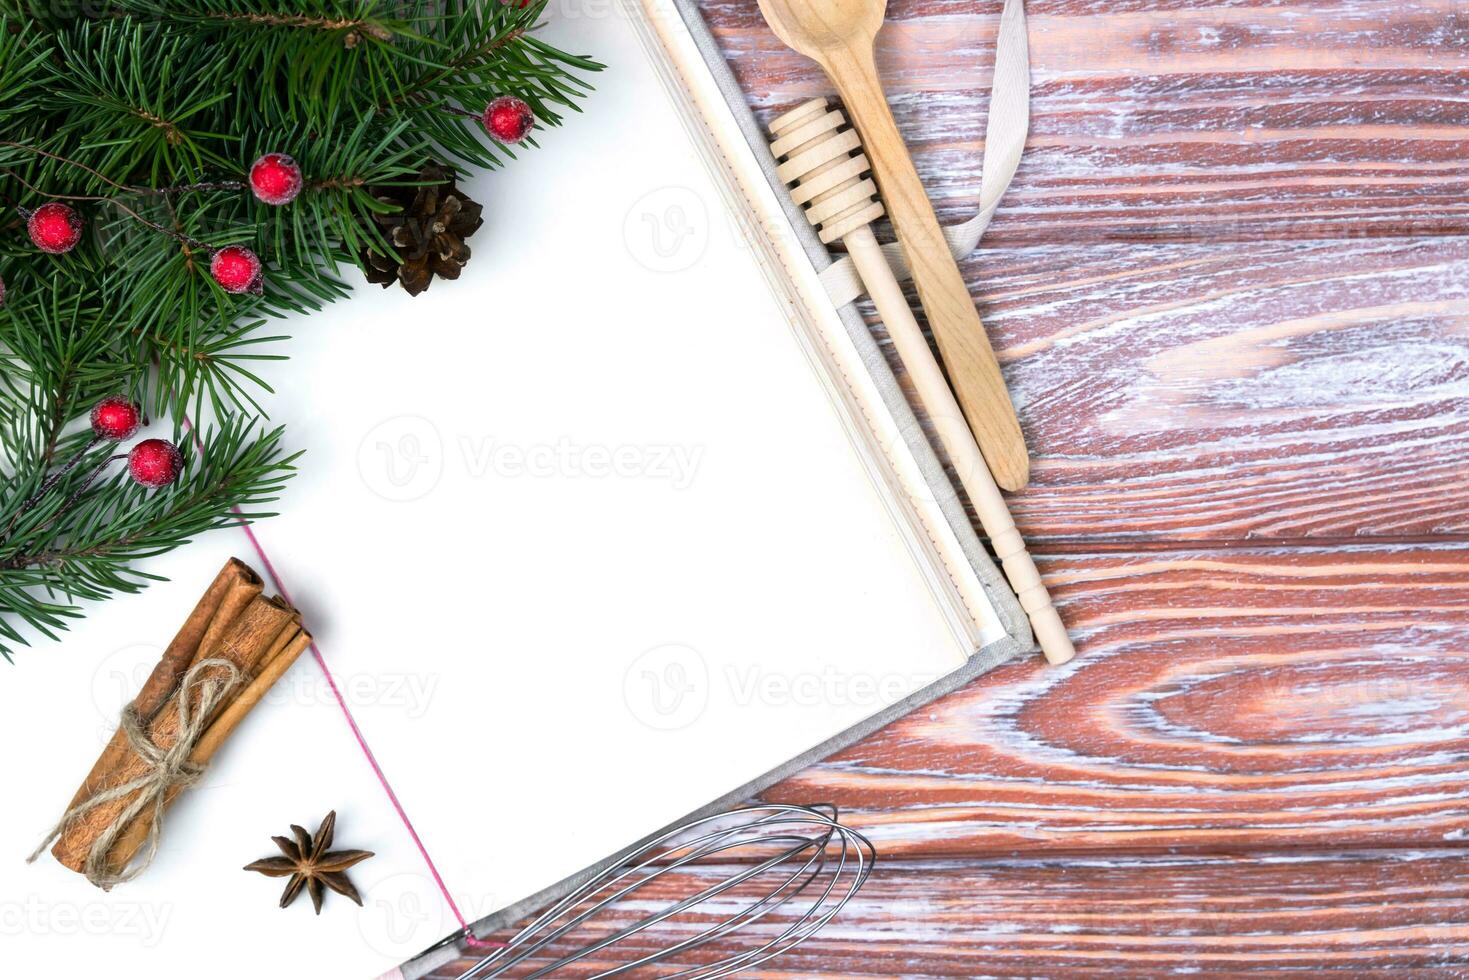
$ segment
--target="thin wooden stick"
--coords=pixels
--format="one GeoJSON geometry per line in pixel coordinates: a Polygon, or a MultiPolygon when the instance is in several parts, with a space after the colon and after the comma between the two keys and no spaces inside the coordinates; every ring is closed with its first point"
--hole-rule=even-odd
{"type": "Polygon", "coordinates": [[[918,398],[933,421],[940,440],[953,463],[1010,584],[1031,623],[1037,643],[1050,663],[1063,663],[1075,657],[1075,649],[1001,494],[940,368],[936,362],[870,227],[864,225],[843,239],[917,391],[918,398]]]}
{"type": "Polygon", "coordinates": [[[794,184],[792,198],[805,207],[808,219],[820,228],[823,241],[843,240],[912,380],[919,399],[931,419],[1000,561],[1007,579],[1029,619],[1038,644],[1049,663],[1060,664],[1075,657],[1073,645],[950,386],[933,354],[869,225],[883,213],[872,180],[862,178],[868,167],[855,135],[837,110],[828,110],[825,100],[814,100],[772,121],[772,152],[787,161],[780,166],[780,177],[794,184]]]}

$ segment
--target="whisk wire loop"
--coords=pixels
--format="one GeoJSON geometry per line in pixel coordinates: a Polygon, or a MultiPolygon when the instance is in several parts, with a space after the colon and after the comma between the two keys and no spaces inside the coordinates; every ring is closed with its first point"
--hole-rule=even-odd
{"type": "Polygon", "coordinates": [[[688,821],[657,836],[613,866],[577,887],[517,932],[503,948],[486,955],[462,972],[456,980],[477,980],[513,976],[523,980],[564,975],[576,963],[593,972],[577,973],[588,980],[601,980],[662,964],[661,980],[715,980],[749,970],[805,942],[840,912],[870,876],[877,853],[868,838],[839,822],[836,807],[761,804],[688,821]],[[667,900],[649,894],[654,883],[676,887],[678,873],[696,874],[716,861],[741,863],[738,869],[688,895],[667,900]],[[750,931],[779,915],[789,915],[748,950],[712,951],[713,945],[750,931]],[[655,949],[630,941],[656,936],[659,927],[679,938],[655,949]],[[768,879],[774,879],[757,894],[743,898],[740,891],[768,879]],[[702,950],[713,954],[709,962],[688,962],[688,956],[702,950]],[[685,926],[678,917],[713,918],[685,926]]]}

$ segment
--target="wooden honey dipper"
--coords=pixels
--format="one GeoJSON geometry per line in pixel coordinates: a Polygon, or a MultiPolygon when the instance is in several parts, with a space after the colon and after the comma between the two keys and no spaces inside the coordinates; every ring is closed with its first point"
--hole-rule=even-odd
{"type": "Polygon", "coordinates": [[[842,112],[817,98],[771,121],[771,150],[778,162],[777,172],[825,243],[842,240],[882,319],[970,499],[1002,565],[1006,577],[1029,618],[1038,644],[1050,663],[1063,663],[1075,656],[1074,648],[969,426],[942,371],[930,349],[869,225],[885,213],[857,132],[848,125],[842,112]]]}
{"type": "Polygon", "coordinates": [[[870,160],[871,172],[912,275],[912,281],[951,380],[955,395],[997,484],[1010,491],[1022,489],[1028,482],[1029,458],[1020,425],[997,360],[960,269],[955,260],[886,99],[874,54],[876,37],[885,22],[887,0],[757,0],[761,13],[776,35],[788,46],[815,61],[827,74],[841,97],[870,160]]]}

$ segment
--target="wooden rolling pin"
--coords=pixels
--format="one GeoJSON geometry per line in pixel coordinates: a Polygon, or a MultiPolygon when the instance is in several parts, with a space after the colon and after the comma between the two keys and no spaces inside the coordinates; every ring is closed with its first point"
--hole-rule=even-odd
{"type": "Polygon", "coordinates": [[[1037,643],[1050,663],[1063,663],[1073,658],[1075,650],[1010,514],[1000,490],[886,260],[870,226],[884,211],[857,133],[848,126],[842,113],[818,98],[771,121],[771,151],[779,162],[778,173],[824,242],[843,241],[883,321],[971,501],[1003,567],[1004,573],[1030,620],[1037,643]]]}

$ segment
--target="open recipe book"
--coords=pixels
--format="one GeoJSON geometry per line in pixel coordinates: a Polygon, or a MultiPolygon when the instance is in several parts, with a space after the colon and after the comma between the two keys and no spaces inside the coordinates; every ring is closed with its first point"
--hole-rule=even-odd
{"type": "Polygon", "coordinates": [[[420,955],[469,920],[482,932],[552,898],[566,880],[693,811],[733,802],[1029,645],[1023,617],[983,552],[860,319],[831,305],[816,276],[826,257],[770,182],[757,133],[692,11],[668,0],[612,4],[589,0],[553,6],[548,36],[607,63],[584,120],[542,136],[543,150],[499,173],[462,175],[487,216],[464,276],[417,297],[360,284],[357,295],[291,327],[290,360],[272,368],[269,412],[305,456],[274,517],[256,528],[262,546],[316,638],[359,738],[317,660],[305,655],[234,736],[207,773],[168,813],[160,856],[144,876],[104,894],[52,861],[21,862],[60,812],[163,646],[228,555],[262,567],[243,531],[218,531],[146,567],[170,579],[136,598],[100,605],[60,643],[23,652],[0,680],[0,740],[8,746],[0,834],[10,851],[0,876],[0,974],[184,977],[371,977],[397,968],[416,977],[453,950],[420,955]],[[241,872],[292,822],[309,827],[335,808],[338,845],[377,853],[351,872],[365,907],[330,894],[319,918],[305,902],[276,909],[281,882],[241,872]]]}

